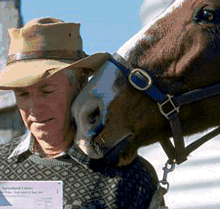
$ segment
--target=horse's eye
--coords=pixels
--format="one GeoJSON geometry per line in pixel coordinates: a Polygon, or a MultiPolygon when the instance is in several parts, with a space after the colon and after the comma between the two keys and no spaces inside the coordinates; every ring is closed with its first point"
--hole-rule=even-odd
{"type": "Polygon", "coordinates": [[[209,10],[203,10],[202,14],[201,15],[201,20],[208,22],[212,22],[214,19],[214,12],[209,10]]]}
{"type": "Polygon", "coordinates": [[[218,10],[212,10],[205,8],[201,9],[197,8],[192,15],[192,21],[200,24],[219,24],[220,20],[220,14],[218,10]]]}
{"type": "Polygon", "coordinates": [[[97,120],[100,115],[100,111],[98,107],[95,109],[94,110],[91,114],[88,115],[88,120],[90,124],[95,124],[97,120]]]}

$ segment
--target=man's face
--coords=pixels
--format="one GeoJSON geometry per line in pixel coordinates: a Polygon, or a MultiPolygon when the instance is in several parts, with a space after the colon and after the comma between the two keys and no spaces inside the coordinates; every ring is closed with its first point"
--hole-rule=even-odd
{"type": "Polygon", "coordinates": [[[31,86],[14,90],[17,102],[18,107],[23,120],[26,126],[36,138],[40,139],[61,137],[62,138],[66,131],[70,126],[70,117],[69,113],[70,105],[73,95],[77,93],[75,88],[70,86],[68,80],[63,72],[59,72],[47,79],[39,82],[31,86]]]}

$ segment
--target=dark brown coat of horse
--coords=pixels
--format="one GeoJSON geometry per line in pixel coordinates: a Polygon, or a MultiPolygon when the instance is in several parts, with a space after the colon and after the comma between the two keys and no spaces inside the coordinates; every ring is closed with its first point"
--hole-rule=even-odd
{"type": "MultiPolygon", "coordinates": [[[[220,81],[220,0],[177,0],[152,24],[144,28],[144,32],[138,41],[126,51],[126,61],[134,68],[140,68],[154,75],[154,82],[157,87],[168,94],[177,95],[199,88],[209,86],[220,81]]],[[[103,141],[114,144],[114,140],[120,136],[130,135],[129,142],[126,148],[120,154],[118,165],[123,165],[131,162],[135,156],[139,147],[148,145],[163,140],[168,137],[172,137],[172,133],[168,122],[161,114],[156,103],[131,86],[123,75],[119,73],[113,85],[117,87],[119,92],[114,98],[108,108],[108,113],[105,119],[105,125],[100,134],[92,138],[83,134],[84,130],[91,126],[86,118],[99,109],[99,100],[94,102],[95,105],[81,104],[79,108],[74,107],[73,110],[77,126],[76,142],[79,146],[80,140],[89,141],[93,148],[103,141]]],[[[219,126],[220,122],[220,96],[215,96],[207,99],[189,104],[182,107],[179,115],[182,127],[183,136],[185,136],[204,131],[211,127],[219,126]]],[[[100,117],[97,113],[94,117],[100,117]]],[[[119,49],[119,54],[122,49],[119,49]]]]}

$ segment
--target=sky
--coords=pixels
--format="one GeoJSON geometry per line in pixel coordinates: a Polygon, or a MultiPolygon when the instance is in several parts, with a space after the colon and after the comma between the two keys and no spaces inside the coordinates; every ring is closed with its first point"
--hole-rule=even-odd
{"type": "Polygon", "coordinates": [[[113,0],[109,1],[103,0],[61,0],[63,1],[55,0],[21,0],[21,10],[24,21],[24,23],[35,18],[50,16],[64,20],[66,22],[81,22],[81,35],[83,39],[83,48],[86,53],[90,54],[101,51],[105,51],[110,53],[114,53],[120,47],[136,33],[141,29],[142,25],[139,14],[143,0],[113,0]]]}

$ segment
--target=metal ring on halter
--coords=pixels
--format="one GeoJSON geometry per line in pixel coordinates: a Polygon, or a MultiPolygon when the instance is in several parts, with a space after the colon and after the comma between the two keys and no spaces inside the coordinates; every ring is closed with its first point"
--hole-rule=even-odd
{"type": "Polygon", "coordinates": [[[148,89],[152,84],[152,80],[149,74],[143,70],[138,68],[132,70],[131,71],[128,77],[129,81],[133,87],[141,91],[144,91],[148,89]]]}
{"type": "Polygon", "coordinates": [[[161,113],[165,118],[169,120],[169,116],[174,112],[180,113],[179,112],[180,107],[175,105],[173,101],[172,102],[172,98],[175,96],[167,94],[166,97],[167,95],[167,100],[161,103],[157,102],[159,109],[161,113]],[[164,111],[163,107],[165,106],[169,106],[169,110],[168,112],[164,111]]]}

